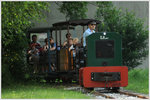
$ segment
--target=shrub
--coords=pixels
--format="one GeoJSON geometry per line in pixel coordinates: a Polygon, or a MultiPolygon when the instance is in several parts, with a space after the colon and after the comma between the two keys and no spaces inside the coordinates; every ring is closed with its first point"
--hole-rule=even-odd
{"type": "Polygon", "coordinates": [[[59,11],[60,9],[60,12],[66,15],[66,20],[68,20],[81,19],[86,18],[87,4],[87,2],[63,2],[60,6],[59,11]]]}
{"type": "Polygon", "coordinates": [[[28,44],[28,40],[26,36],[27,29],[32,26],[31,21],[39,21],[39,19],[43,18],[45,9],[47,12],[49,8],[49,3],[47,2],[11,2],[3,1],[2,4],[2,80],[3,84],[8,83],[12,83],[8,81],[14,78],[17,80],[19,80],[23,78],[25,72],[26,66],[26,51],[28,44]]]}
{"type": "Polygon", "coordinates": [[[143,59],[148,55],[148,49],[147,45],[148,45],[147,41],[148,37],[148,28],[144,28],[143,23],[144,22],[142,19],[136,18],[134,13],[132,12],[128,12],[126,9],[126,12],[124,12],[120,9],[115,8],[112,4],[111,2],[97,2],[98,7],[96,15],[96,19],[100,20],[102,22],[99,26],[99,31],[117,32],[122,35],[122,45],[123,61],[123,65],[125,65],[129,67],[129,69],[137,66],[142,63],[143,59]]]}

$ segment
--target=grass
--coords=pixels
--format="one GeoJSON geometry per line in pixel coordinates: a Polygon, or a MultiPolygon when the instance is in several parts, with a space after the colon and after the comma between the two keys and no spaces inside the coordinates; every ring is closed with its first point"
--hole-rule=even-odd
{"type": "MultiPolygon", "coordinates": [[[[90,99],[92,98],[88,96],[84,94],[83,94],[80,92],[74,91],[70,91],[64,90],[64,86],[60,85],[59,86],[48,84],[43,84],[45,83],[40,84],[34,83],[29,83],[27,84],[13,84],[10,86],[2,88],[2,93],[1,95],[2,99],[36,99],[90,99]]],[[[135,92],[149,94],[149,70],[147,69],[132,69],[134,70],[130,70],[128,74],[128,86],[124,88],[127,90],[131,90],[135,92]]]]}
{"type": "Polygon", "coordinates": [[[89,99],[92,98],[88,96],[79,92],[75,91],[70,91],[64,90],[64,86],[60,86],[54,87],[53,85],[45,84],[26,84],[28,85],[16,84],[18,85],[14,85],[8,88],[9,87],[5,88],[2,88],[2,99],[26,99],[24,98],[29,99],[89,99]]]}
{"type": "Polygon", "coordinates": [[[149,94],[149,69],[132,69],[134,70],[130,70],[128,74],[128,85],[129,86],[125,87],[125,89],[134,91],[135,92],[147,94],[149,94]]]}

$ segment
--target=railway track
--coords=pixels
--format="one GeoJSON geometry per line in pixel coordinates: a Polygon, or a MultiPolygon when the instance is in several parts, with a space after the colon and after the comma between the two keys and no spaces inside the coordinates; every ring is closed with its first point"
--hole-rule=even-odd
{"type": "Polygon", "coordinates": [[[89,93],[91,93],[95,95],[96,96],[101,96],[108,99],[116,99],[113,97],[100,92],[96,91],[92,91],[84,88],[86,92],[87,91],[89,93]]]}
{"type": "MultiPolygon", "coordinates": [[[[118,98],[121,99],[132,99],[130,98],[137,99],[150,99],[148,97],[141,95],[129,92],[127,92],[119,90],[120,91],[114,92],[116,93],[112,92],[108,91],[109,92],[97,91],[91,91],[91,94],[92,93],[97,96],[101,96],[108,99],[118,99],[118,98]],[[119,98],[119,97],[120,97],[121,98],[119,98]]],[[[89,90],[88,91],[90,92],[89,90]]]]}
{"type": "Polygon", "coordinates": [[[66,90],[72,90],[79,91],[86,94],[91,95],[97,98],[98,99],[129,99],[127,100],[132,99],[149,99],[149,97],[141,95],[142,94],[139,94],[128,92],[122,90],[116,91],[118,92],[113,92],[109,90],[102,89],[98,90],[91,90],[78,86],[74,86],[76,87],[71,87],[67,89],[66,87],[66,90]]]}
{"type": "Polygon", "coordinates": [[[149,97],[144,96],[137,94],[127,92],[121,91],[119,89],[118,93],[126,95],[135,97],[143,99],[149,99],[149,97]]]}

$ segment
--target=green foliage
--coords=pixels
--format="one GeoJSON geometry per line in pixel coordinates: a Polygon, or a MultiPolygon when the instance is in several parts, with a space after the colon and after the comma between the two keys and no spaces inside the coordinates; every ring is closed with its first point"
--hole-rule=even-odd
{"type": "Polygon", "coordinates": [[[122,35],[123,55],[123,65],[125,65],[129,67],[129,68],[133,68],[137,66],[142,63],[142,61],[148,54],[147,42],[148,36],[148,28],[146,29],[144,28],[143,23],[144,21],[138,18],[136,18],[133,12],[128,12],[126,9],[126,12],[124,12],[120,9],[116,9],[115,6],[114,8],[111,2],[97,2],[98,7],[96,17],[96,19],[100,20],[102,22],[99,26],[99,31],[117,32],[121,34],[122,35]]]}
{"type": "Polygon", "coordinates": [[[90,99],[90,97],[85,95],[80,92],[76,91],[72,91],[64,90],[64,86],[58,85],[60,86],[56,86],[48,84],[42,84],[44,83],[40,84],[31,83],[29,84],[13,84],[13,86],[5,88],[2,88],[2,98],[5,99],[26,99],[24,98],[31,99],[90,99]]]}
{"type": "Polygon", "coordinates": [[[135,92],[143,93],[148,94],[149,92],[149,79],[148,81],[149,77],[148,78],[149,74],[149,69],[132,69],[134,70],[130,70],[128,74],[128,85],[125,89],[131,90],[135,92]]]}
{"type": "Polygon", "coordinates": [[[38,19],[43,19],[44,15],[44,11],[50,11],[48,10],[49,6],[49,3],[43,2],[9,2],[3,1],[2,4],[2,82],[4,83],[9,82],[7,81],[13,77],[14,77],[18,79],[22,79],[25,72],[26,66],[26,49],[28,45],[28,40],[26,36],[27,29],[32,26],[31,21],[41,21],[38,19]]]}
{"type": "Polygon", "coordinates": [[[87,7],[87,2],[63,2],[63,4],[61,4],[59,9],[61,13],[65,14],[66,16],[66,20],[69,19],[67,20],[81,19],[86,18],[86,13],[87,9],[86,5],[87,7]]]}

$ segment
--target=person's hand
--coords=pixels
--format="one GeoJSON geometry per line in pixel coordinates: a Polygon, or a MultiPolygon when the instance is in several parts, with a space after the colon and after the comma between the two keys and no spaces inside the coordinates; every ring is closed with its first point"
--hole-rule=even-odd
{"type": "Polygon", "coordinates": [[[37,54],[38,52],[38,50],[36,50],[35,49],[34,54],[37,54]]]}
{"type": "Polygon", "coordinates": [[[29,49],[28,54],[31,54],[31,50],[30,51],[29,49]]]}
{"type": "Polygon", "coordinates": [[[44,47],[43,51],[47,51],[46,47],[45,49],[44,47]]]}
{"type": "Polygon", "coordinates": [[[64,42],[63,46],[66,46],[67,44],[67,42],[64,42]]]}
{"type": "Polygon", "coordinates": [[[44,47],[43,50],[43,51],[47,51],[48,49],[48,47],[44,47]]]}

